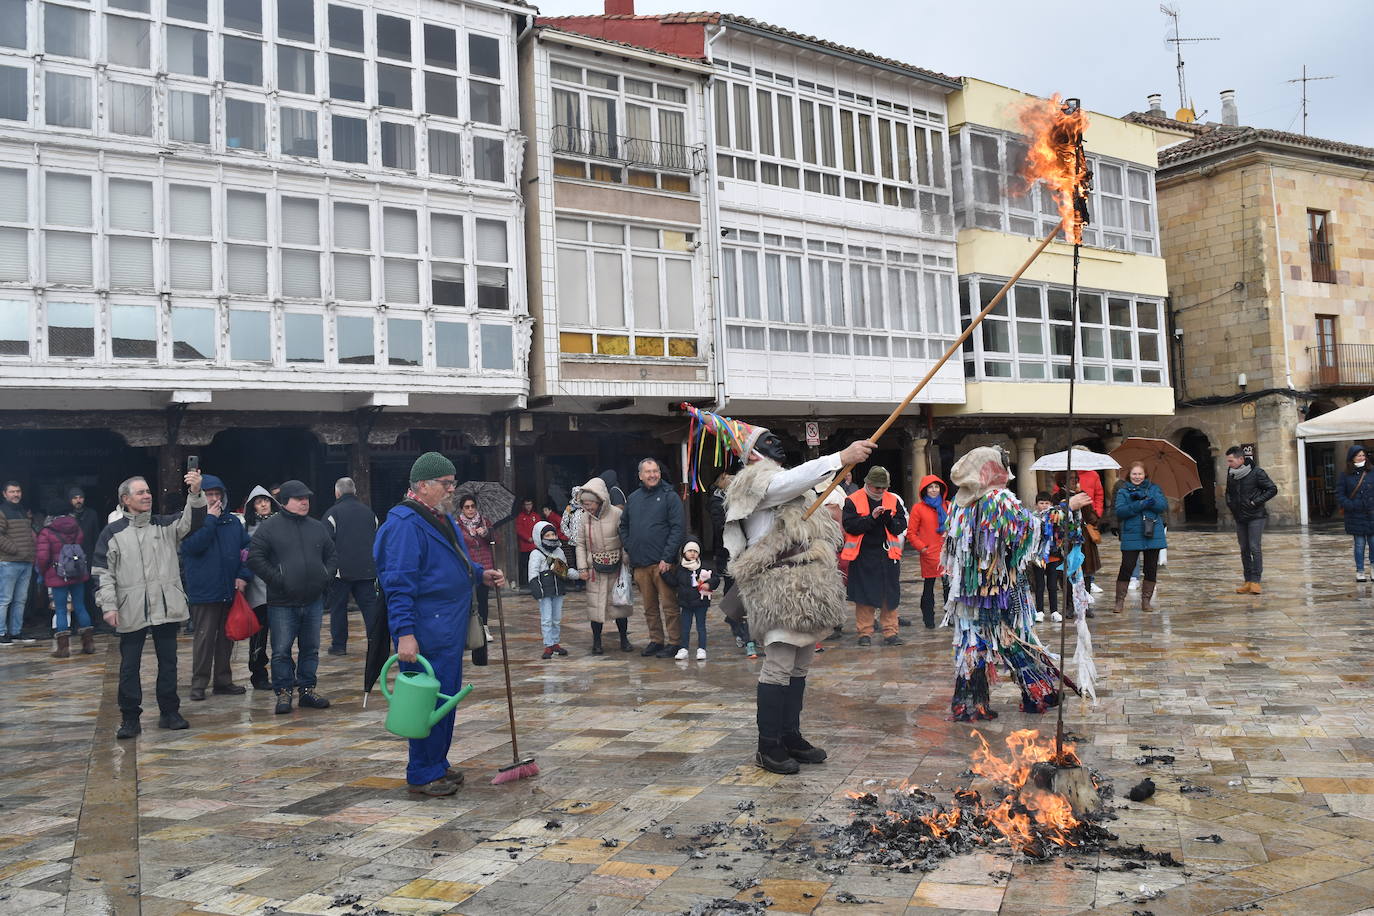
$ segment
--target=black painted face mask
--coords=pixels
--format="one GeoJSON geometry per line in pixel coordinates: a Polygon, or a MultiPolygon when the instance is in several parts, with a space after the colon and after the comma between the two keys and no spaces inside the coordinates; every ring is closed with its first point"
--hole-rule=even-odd
{"type": "Polygon", "coordinates": [[[785,454],[782,443],[778,436],[769,432],[760,437],[753,449],[764,457],[780,463],[785,462],[785,454]]]}

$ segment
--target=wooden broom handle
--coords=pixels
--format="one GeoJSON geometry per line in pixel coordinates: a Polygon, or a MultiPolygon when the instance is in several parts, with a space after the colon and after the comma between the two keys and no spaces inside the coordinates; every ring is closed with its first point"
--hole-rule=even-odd
{"type": "MultiPolygon", "coordinates": [[[[981,310],[916,386],[893,411],[868,440],[875,442],[892,426],[909,405],[945,364],[962,346],[982,320],[1002,301],[1013,286],[1060,231],[1063,224],[1062,218],[1043,239],[1022,265],[1001,288],[988,305],[981,310]]],[[[810,518],[844,477],[855,466],[851,464],[840,469],[820,496],[807,510],[805,518],[810,518]]]]}

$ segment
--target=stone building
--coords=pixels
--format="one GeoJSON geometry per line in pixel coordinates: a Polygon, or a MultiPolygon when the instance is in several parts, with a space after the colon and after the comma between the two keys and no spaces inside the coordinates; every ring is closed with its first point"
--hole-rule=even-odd
{"type": "Polygon", "coordinates": [[[499,475],[508,464],[504,413],[525,406],[530,325],[524,294],[522,204],[517,182],[524,138],[518,129],[516,36],[532,20],[529,6],[497,0],[91,0],[3,1],[0,11],[0,475],[21,479],[38,506],[73,482],[92,488],[92,501],[108,509],[120,479],[139,472],[157,483],[163,509],[177,501],[188,453],[242,496],[254,484],[300,476],[326,491],[333,478],[349,473],[384,506],[400,497],[411,457],[428,447],[444,447],[472,477],[499,475]]]}
{"type": "Polygon", "coordinates": [[[1208,522],[1225,515],[1223,454],[1232,444],[1250,448],[1280,488],[1270,512],[1277,525],[1298,521],[1299,486],[1306,486],[1314,520],[1337,512],[1332,490],[1345,462],[1346,443],[1311,444],[1306,457],[1308,480],[1299,481],[1294,428],[1297,423],[1374,392],[1374,176],[1374,149],[1238,124],[1233,92],[1222,93],[1224,124],[1187,125],[1165,118],[1161,110],[1129,115],[1128,120],[1158,129],[1162,144],[1157,184],[1164,256],[1168,264],[1172,363],[1179,402],[1174,416],[1131,426],[1172,441],[1197,458],[1206,487],[1185,502],[1187,519],[1208,522]]]}
{"type": "MultiPolygon", "coordinates": [[[[1072,304],[1073,248],[1061,235],[1039,256],[963,347],[966,402],[936,407],[937,440],[943,468],[974,445],[998,444],[1008,449],[1017,465],[1017,494],[1027,502],[1050,480],[1024,471],[1039,455],[1079,444],[1104,452],[1137,429],[1139,419],[1170,414],[1174,398],[1167,361],[1165,299],[1168,291],[1154,202],[1155,142],[1150,129],[1091,111],[1084,144],[1094,181],[1081,251],[1078,309],[1079,339],[1075,348],[1072,304]],[[1067,429],[1070,365],[1076,362],[1074,428],[1067,429]]],[[[1016,114],[1029,97],[1018,91],[967,77],[950,101],[951,154],[958,247],[960,314],[965,323],[982,310],[1060,219],[1056,203],[1041,183],[1028,187],[1022,175],[1027,149],[1016,114]]]]}

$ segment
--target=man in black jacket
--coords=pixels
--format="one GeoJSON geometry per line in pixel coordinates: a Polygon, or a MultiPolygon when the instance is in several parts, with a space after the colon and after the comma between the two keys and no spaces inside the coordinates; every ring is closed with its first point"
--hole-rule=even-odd
{"type": "Polygon", "coordinates": [[[266,583],[271,650],[271,676],[277,699],[275,713],[284,714],[291,712],[293,688],[299,692],[299,706],[320,709],[329,707],[329,701],[315,693],[324,593],[338,569],[335,547],[326,524],[309,516],[311,490],[299,480],[290,480],[281,485],[279,500],[285,509],[262,522],[252,535],[247,562],[249,569],[266,583]],[[292,659],[292,643],[298,641],[297,659],[292,659]]]}
{"type": "Polygon", "coordinates": [[[375,614],[377,597],[376,574],[373,545],[378,525],[375,513],[357,498],[355,481],[346,477],[338,480],[335,486],[336,503],[323,515],[323,522],[329,526],[338,557],[338,572],[330,587],[327,601],[330,614],[331,645],[329,655],[345,656],[348,637],[348,601],[351,594],[363,617],[365,632],[370,628],[375,614]]]}
{"type": "Polygon", "coordinates": [[[1235,520],[1245,582],[1235,590],[1239,594],[1261,595],[1262,561],[1262,536],[1268,515],[1265,504],[1277,494],[1277,488],[1265,471],[1253,463],[1252,459],[1246,457],[1239,446],[1233,446],[1226,451],[1226,462],[1228,469],[1225,495],[1227,506],[1235,520]]]}
{"type": "Polygon", "coordinates": [[[677,560],[679,550],[684,538],[684,515],[681,501],[674,489],[663,480],[660,466],[654,458],[644,458],[639,465],[640,487],[628,497],[620,522],[620,534],[624,553],[633,570],[633,577],[644,604],[644,613],[651,640],[640,655],[670,658],[675,656],[680,637],[679,626],[680,612],[675,591],[662,578],[661,573],[668,571],[677,560]]]}

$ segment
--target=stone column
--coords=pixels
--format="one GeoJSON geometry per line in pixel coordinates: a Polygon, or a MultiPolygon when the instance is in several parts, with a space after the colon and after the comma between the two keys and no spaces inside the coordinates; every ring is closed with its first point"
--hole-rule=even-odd
{"type": "Polygon", "coordinates": [[[907,463],[911,470],[911,481],[910,490],[911,500],[910,505],[915,505],[920,499],[922,494],[918,492],[920,481],[930,473],[928,455],[929,438],[913,437],[909,440],[908,449],[908,459],[907,463]]]}
{"type": "Polygon", "coordinates": [[[1017,476],[1015,483],[1016,494],[1025,506],[1033,506],[1038,487],[1037,473],[1030,470],[1036,459],[1036,437],[1024,436],[1013,439],[1016,450],[1017,476]]]}

